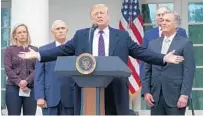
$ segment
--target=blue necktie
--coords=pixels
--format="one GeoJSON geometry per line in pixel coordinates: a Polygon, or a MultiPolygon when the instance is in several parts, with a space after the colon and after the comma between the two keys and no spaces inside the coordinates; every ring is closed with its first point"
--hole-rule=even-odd
{"type": "Polygon", "coordinates": [[[105,56],[105,52],[104,39],[102,33],[103,35],[103,31],[99,31],[100,36],[99,36],[98,49],[98,56],[105,56]]]}

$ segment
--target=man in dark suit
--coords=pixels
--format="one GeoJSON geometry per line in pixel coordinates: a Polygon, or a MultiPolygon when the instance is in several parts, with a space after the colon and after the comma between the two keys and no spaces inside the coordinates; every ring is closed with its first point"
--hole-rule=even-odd
{"type": "MultiPolygon", "coordinates": [[[[72,78],[68,77],[61,77],[55,74],[54,71],[55,65],[55,61],[50,62],[40,63],[39,60],[36,64],[34,83],[35,97],[37,101],[37,105],[41,107],[42,109],[43,115],[73,115],[74,113],[73,103],[74,87],[74,82],[72,78]]],[[[55,40],[56,41],[46,45],[39,48],[41,50],[46,50],[54,48],[63,44],[66,42],[67,30],[68,32],[67,26],[64,22],[60,20],[57,20],[53,23],[51,31],[55,40]]]]}
{"type": "MultiPolygon", "coordinates": [[[[165,6],[160,6],[162,7],[159,7],[156,13],[156,19],[157,27],[150,29],[145,32],[143,40],[143,44],[141,44],[145,47],[147,47],[148,43],[152,40],[157,39],[162,36],[164,36],[164,33],[163,35],[161,27],[163,20],[163,14],[168,11],[170,11],[170,9],[169,8],[165,6]]],[[[185,29],[184,29],[180,27],[178,27],[177,30],[177,34],[178,34],[184,37],[188,37],[187,36],[185,29]]]]}
{"type": "MultiPolygon", "coordinates": [[[[147,47],[149,42],[152,40],[157,39],[162,36],[164,36],[164,34],[162,32],[161,25],[163,21],[163,16],[164,12],[170,11],[170,9],[169,8],[165,6],[160,6],[162,7],[159,7],[156,13],[156,19],[157,27],[155,27],[146,31],[144,35],[142,46],[145,47],[147,47]]],[[[185,29],[184,29],[180,27],[178,27],[177,30],[177,34],[179,34],[179,35],[184,37],[187,38],[187,35],[185,29]]],[[[140,73],[141,79],[144,75],[144,62],[141,61],[140,64],[140,73]]]]}
{"type": "Polygon", "coordinates": [[[168,64],[165,66],[161,66],[149,64],[146,63],[145,68],[145,75],[142,79],[142,95],[147,103],[151,108],[151,115],[185,115],[185,110],[187,106],[189,97],[191,93],[194,76],[195,68],[195,62],[193,49],[193,45],[191,40],[177,34],[177,29],[180,23],[180,17],[174,11],[170,11],[163,14],[162,31],[166,37],[162,38],[159,38],[155,40],[150,41],[148,48],[157,53],[167,54],[167,53],[173,51],[171,50],[176,50],[175,53],[176,54],[184,57],[184,62],[179,64],[168,64]]]}
{"type": "MultiPolygon", "coordinates": [[[[51,49],[47,51],[40,51],[39,53],[34,51],[30,48],[30,52],[24,53],[19,54],[19,57],[26,59],[38,58],[42,62],[56,60],[57,56],[70,55],[75,55],[77,56],[83,53],[87,52],[91,52],[95,56],[118,56],[124,62],[127,64],[128,59],[128,55],[138,59],[143,60],[146,62],[155,64],[160,65],[165,65],[164,61],[165,62],[172,63],[179,63],[183,61],[183,57],[179,56],[173,55],[173,52],[171,52],[164,56],[164,55],[152,52],[149,50],[140,46],[132,40],[127,32],[122,30],[115,29],[109,26],[109,20],[108,7],[104,4],[97,4],[92,7],[90,12],[92,23],[98,25],[98,29],[94,30],[93,37],[90,41],[88,38],[90,28],[82,29],[77,31],[72,40],[61,46],[54,49],[51,49]]],[[[129,82],[127,78],[123,79],[119,78],[115,78],[105,90],[105,114],[110,115],[125,115],[129,114],[129,99],[128,86],[129,82]]],[[[81,107],[77,107],[76,112],[79,113],[81,107]]]]}

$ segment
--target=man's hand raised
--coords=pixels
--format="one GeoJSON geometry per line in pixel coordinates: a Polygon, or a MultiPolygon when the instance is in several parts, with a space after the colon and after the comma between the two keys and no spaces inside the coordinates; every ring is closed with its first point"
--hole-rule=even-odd
{"type": "Polygon", "coordinates": [[[178,63],[183,62],[184,58],[182,56],[174,55],[175,51],[174,49],[172,52],[170,52],[164,56],[164,62],[175,64],[180,64],[178,63]]]}
{"type": "Polygon", "coordinates": [[[39,53],[30,48],[29,47],[29,52],[21,52],[17,55],[21,58],[24,59],[37,59],[38,57],[38,55],[39,53]]]}

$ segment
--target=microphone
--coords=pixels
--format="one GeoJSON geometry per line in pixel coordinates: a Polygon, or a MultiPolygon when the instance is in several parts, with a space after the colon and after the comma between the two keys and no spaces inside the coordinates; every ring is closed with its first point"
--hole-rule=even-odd
{"type": "Polygon", "coordinates": [[[89,32],[88,42],[89,44],[89,53],[91,53],[91,39],[93,38],[93,34],[96,29],[98,28],[98,24],[93,24],[90,29],[89,32]]]}
{"type": "Polygon", "coordinates": [[[98,24],[93,24],[91,28],[91,29],[95,31],[98,27],[98,24]]]}

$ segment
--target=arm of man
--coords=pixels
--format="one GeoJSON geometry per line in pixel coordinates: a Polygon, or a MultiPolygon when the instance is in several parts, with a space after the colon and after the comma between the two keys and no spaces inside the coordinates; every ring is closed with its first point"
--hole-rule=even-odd
{"type": "MultiPolygon", "coordinates": [[[[144,63],[143,61],[144,65],[144,74],[141,78],[142,86],[141,94],[143,98],[144,96],[144,94],[149,93],[150,93],[150,86],[151,80],[152,68],[152,64],[144,63]]],[[[150,46],[149,44],[148,49],[150,46]]]]}
{"type": "Polygon", "coordinates": [[[192,89],[193,82],[195,70],[195,60],[194,55],[192,42],[189,40],[184,47],[183,51],[183,55],[185,59],[183,63],[183,80],[181,90],[180,96],[177,103],[177,107],[179,108],[183,108],[187,106],[188,100],[190,96],[192,89]]]}
{"type": "Polygon", "coordinates": [[[141,77],[142,87],[141,94],[143,98],[144,96],[144,99],[149,107],[151,107],[155,104],[153,103],[154,101],[153,96],[152,96],[150,91],[151,87],[150,88],[151,82],[152,68],[152,64],[144,63],[144,72],[145,72],[143,77],[141,77]]]}
{"type": "Polygon", "coordinates": [[[58,56],[68,56],[75,55],[76,42],[77,36],[77,31],[76,33],[73,39],[72,39],[65,44],[51,49],[45,50],[39,50],[39,52],[35,52],[33,49],[29,48],[30,51],[28,52],[21,52],[17,55],[21,58],[24,59],[37,59],[41,62],[47,62],[56,60],[58,56]]]}
{"type": "Polygon", "coordinates": [[[183,54],[183,56],[185,59],[183,63],[184,72],[183,77],[183,81],[181,91],[181,93],[179,94],[183,95],[190,96],[192,89],[193,82],[195,70],[196,66],[195,68],[195,60],[194,56],[193,45],[191,41],[189,40],[184,47],[183,54]]]}
{"type": "Polygon", "coordinates": [[[44,99],[45,97],[45,89],[44,91],[45,87],[45,63],[41,63],[38,61],[37,60],[35,67],[35,71],[34,84],[35,98],[36,100],[40,99],[44,99]]]}
{"type": "Polygon", "coordinates": [[[144,98],[144,94],[146,93],[150,93],[150,87],[151,79],[151,75],[152,71],[151,73],[152,69],[152,65],[151,64],[145,63],[145,68],[144,72],[145,72],[144,76],[141,78],[142,86],[141,94],[144,98]]]}
{"type": "MultiPolygon", "coordinates": [[[[35,69],[36,61],[37,60],[33,61],[32,62],[32,70],[30,70],[30,74],[28,76],[25,80],[27,81],[27,83],[31,84],[34,80],[35,69]]],[[[38,51],[37,47],[36,49],[35,47],[35,51],[38,51]]]]}
{"type": "MultiPolygon", "coordinates": [[[[148,45],[148,34],[147,31],[144,35],[142,46],[145,47],[149,46],[148,45]]],[[[140,66],[139,64],[140,68],[140,77],[142,78],[144,75],[144,62],[142,61],[140,61],[140,66]]]]}
{"type": "Polygon", "coordinates": [[[183,61],[185,59],[181,56],[175,55],[174,56],[175,50],[172,51],[165,55],[154,52],[152,52],[152,51],[148,49],[138,45],[137,43],[133,41],[127,32],[126,31],[126,35],[125,35],[127,42],[128,49],[129,51],[129,55],[133,57],[134,58],[141,60],[150,64],[161,65],[163,66],[167,64],[165,63],[170,63],[177,64],[183,61]]]}
{"type": "Polygon", "coordinates": [[[36,65],[35,69],[35,73],[34,84],[35,98],[37,101],[37,105],[42,108],[46,108],[47,106],[47,104],[45,98],[45,63],[41,63],[38,61],[37,60],[35,67],[36,65]]]}
{"type": "Polygon", "coordinates": [[[129,54],[131,56],[134,58],[139,59],[150,64],[163,65],[164,65],[164,60],[163,62],[164,56],[163,54],[160,54],[153,52],[150,50],[144,47],[140,46],[135,42],[133,41],[129,35],[129,34],[125,36],[128,38],[126,38],[128,42],[129,54]]]}
{"type": "Polygon", "coordinates": [[[75,55],[75,51],[77,35],[78,32],[76,32],[76,33],[72,39],[65,44],[51,49],[43,51],[44,50],[40,50],[39,52],[40,56],[40,62],[42,62],[53,61],[57,59],[57,56],[70,56],[75,55]]]}

